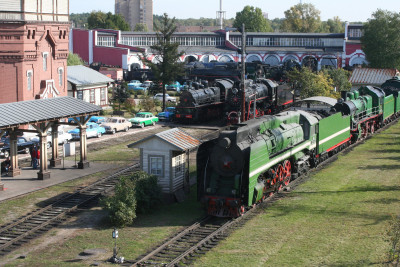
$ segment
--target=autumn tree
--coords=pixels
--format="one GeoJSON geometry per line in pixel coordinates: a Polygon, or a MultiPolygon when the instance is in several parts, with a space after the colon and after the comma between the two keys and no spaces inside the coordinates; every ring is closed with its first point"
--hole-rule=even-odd
{"type": "Polygon", "coordinates": [[[141,58],[142,62],[152,70],[154,77],[155,86],[160,86],[159,90],[162,90],[163,94],[163,110],[165,110],[165,85],[166,85],[176,80],[176,78],[184,72],[184,68],[183,63],[179,62],[179,58],[184,54],[178,51],[179,43],[172,42],[172,36],[177,27],[176,25],[175,18],[170,19],[165,12],[161,19],[161,23],[155,23],[155,28],[157,41],[154,45],[150,46],[150,49],[155,56],[153,61],[149,59],[149,55],[145,52],[142,53],[141,58]]]}
{"type": "Polygon", "coordinates": [[[325,96],[329,97],[338,98],[339,96],[339,92],[335,92],[332,79],[328,75],[323,72],[314,73],[308,68],[304,67],[300,69],[295,69],[287,73],[287,77],[293,84],[295,89],[298,89],[300,92],[300,96],[302,99],[315,96],[325,96]]]}
{"type": "Polygon", "coordinates": [[[245,30],[249,32],[272,32],[272,29],[270,25],[268,20],[263,16],[262,11],[260,8],[256,8],[251,6],[245,6],[243,10],[241,12],[237,12],[236,15],[233,25],[233,27],[239,28],[242,27],[243,23],[245,24],[245,30]]]}
{"type": "Polygon", "coordinates": [[[130,30],[130,26],[129,25],[125,20],[123,16],[119,14],[115,14],[115,15],[110,12],[106,13],[104,13],[100,11],[95,12],[93,11],[88,18],[88,28],[91,29],[101,28],[102,29],[111,29],[124,31],[128,31],[130,30]]]}
{"type": "Polygon", "coordinates": [[[361,39],[362,48],[366,55],[367,59],[370,63],[370,66],[376,68],[400,68],[400,13],[393,12],[379,9],[371,15],[374,16],[363,26],[364,34],[361,39]]]}
{"type": "Polygon", "coordinates": [[[320,27],[321,23],[320,15],[320,11],[316,9],[314,5],[305,3],[303,4],[298,4],[292,7],[288,10],[284,12],[285,16],[285,19],[282,24],[282,30],[286,32],[295,32],[308,33],[317,32],[320,27]]]}

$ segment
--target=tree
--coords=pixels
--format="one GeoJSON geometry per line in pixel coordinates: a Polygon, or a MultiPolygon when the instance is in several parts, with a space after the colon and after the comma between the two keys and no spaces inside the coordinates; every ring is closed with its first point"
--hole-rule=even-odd
{"type": "Polygon", "coordinates": [[[68,55],[67,62],[67,66],[83,65],[84,63],[83,61],[78,54],[70,53],[68,55]]]}
{"type": "Polygon", "coordinates": [[[400,13],[381,10],[380,9],[374,13],[372,18],[363,26],[364,34],[361,39],[362,48],[366,55],[367,59],[370,63],[370,66],[376,68],[400,68],[400,13]]]}
{"type": "Polygon", "coordinates": [[[345,29],[344,25],[344,21],[343,23],[338,16],[336,16],[332,19],[328,19],[327,24],[329,28],[328,30],[330,30],[327,32],[334,33],[344,33],[345,29]]]}
{"type": "Polygon", "coordinates": [[[176,78],[184,72],[184,64],[179,62],[179,58],[183,55],[183,52],[178,52],[179,43],[172,42],[172,36],[177,27],[175,21],[175,17],[171,20],[165,12],[161,19],[161,23],[156,23],[155,28],[157,39],[157,43],[151,46],[150,48],[155,56],[154,61],[150,60],[148,54],[145,52],[142,53],[141,58],[142,62],[152,70],[154,77],[155,86],[158,86],[163,93],[163,110],[165,110],[165,85],[169,84],[176,80],[176,78]]]}
{"type": "Polygon", "coordinates": [[[268,20],[263,16],[262,11],[260,8],[255,8],[251,6],[245,6],[243,10],[240,12],[236,12],[236,16],[232,27],[241,28],[244,22],[245,26],[246,31],[251,32],[272,32],[272,29],[270,25],[268,20]]]}
{"type": "Polygon", "coordinates": [[[129,25],[125,20],[122,15],[118,14],[114,15],[110,12],[107,13],[107,14],[100,11],[95,12],[93,11],[88,18],[88,28],[91,29],[101,28],[104,29],[111,29],[124,31],[128,31],[130,30],[130,26],[129,25]]]}
{"type": "Polygon", "coordinates": [[[316,9],[314,5],[304,3],[306,4],[299,4],[292,6],[289,10],[285,11],[285,19],[282,24],[282,30],[288,32],[300,32],[304,33],[317,32],[320,27],[321,23],[320,16],[320,11],[316,9]]]}
{"type": "Polygon", "coordinates": [[[345,91],[350,91],[352,85],[351,84],[349,80],[350,74],[350,72],[343,69],[327,68],[321,70],[325,73],[324,74],[329,76],[332,80],[334,88],[336,88],[336,92],[345,91]]]}
{"type": "Polygon", "coordinates": [[[148,29],[146,24],[141,23],[137,23],[135,26],[134,30],[132,31],[139,32],[148,32],[148,29]]]}
{"type": "Polygon", "coordinates": [[[336,98],[339,97],[339,93],[334,91],[333,83],[332,79],[327,75],[322,72],[316,73],[312,72],[309,68],[304,67],[300,69],[295,69],[287,73],[287,76],[292,83],[294,84],[294,88],[300,90],[300,95],[302,99],[314,96],[324,96],[336,98]]]}
{"type": "Polygon", "coordinates": [[[115,194],[102,200],[102,204],[109,213],[109,217],[112,224],[118,226],[123,226],[131,224],[136,217],[136,205],[137,203],[135,193],[135,182],[128,177],[121,177],[120,181],[115,187],[115,194]]]}

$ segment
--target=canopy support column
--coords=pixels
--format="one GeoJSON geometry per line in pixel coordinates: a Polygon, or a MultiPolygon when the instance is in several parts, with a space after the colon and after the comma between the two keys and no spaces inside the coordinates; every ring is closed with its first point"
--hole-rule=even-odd
{"type": "MultiPolygon", "coordinates": [[[[4,185],[1,181],[1,174],[0,176],[0,191],[4,191],[4,185]]],[[[5,130],[0,130],[0,139],[2,137],[5,132],[5,130]]]]}
{"type": "Polygon", "coordinates": [[[17,133],[14,129],[10,131],[10,169],[8,173],[8,176],[13,176],[11,177],[17,176],[21,174],[21,171],[18,165],[18,160],[17,141],[17,133]]]}
{"type": "Polygon", "coordinates": [[[55,167],[59,165],[61,165],[61,158],[59,158],[58,143],[58,126],[60,126],[56,123],[55,123],[51,126],[52,130],[52,157],[50,161],[50,167],[55,167]]]}
{"type": "Polygon", "coordinates": [[[89,167],[89,163],[87,160],[87,139],[86,128],[86,124],[79,126],[80,130],[80,160],[78,163],[78,167],[79,169],[83,169],[89,167]]]}
{"type": "Polygon", "coordinates": [[[49,179],[50,177],[50,171],[48,171],[48,167],[47,160],[48,162],[47,149],[47,131],[50,127],[53,124],[49,123],[42,123],[38,126],[32,125],[34,128],[38,130],[40,139],[39,141],[40,151],[40,171],[36,174],[38,174],[38,179],[41,180],[49,179]]]}

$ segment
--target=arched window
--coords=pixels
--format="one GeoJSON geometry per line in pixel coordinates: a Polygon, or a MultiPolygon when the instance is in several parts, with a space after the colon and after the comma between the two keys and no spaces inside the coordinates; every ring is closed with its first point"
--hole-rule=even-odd
{"type": "Polygon", "coordinates": [[[265,63],[270,65],[271,66],[276,66],[280,64],[280,60],[275,56],[273,56],[271,55],[267,57],[264,61],[265,63]]]}
{"type": "Polygon", "coordinates": [[[58,71],[59,86],[62,87],[63,85],[63,79],[64,77],[63,72],[63,68],[59,68],[58,71]]]}
{"type": "Polygon", "coordinates": [[[48,56],[48,52],[44,52],[43,55],[43,70],[46,71],[47,71],[47,66],[48,56]]]}
{"type": "Polygon", "coordinates": [[[224,55],[220,57],[219,57],[218,61],[221,62],[231,62],[232,60],[229,56],[225,55],[224,55]]]}
{"type": "Polygon", "coordinates": [[[27,71],[27,89],[28,91],[32,90],[33,76],[33,72],[34,71],[31,70],[27,71]]]}
{"type": "Polygon", "coordinates": [[[259,57],[255,55],[253,55],[249,56],[246,60],[246,62],[251,62],[260,61],[260,58],[259,57]]]}

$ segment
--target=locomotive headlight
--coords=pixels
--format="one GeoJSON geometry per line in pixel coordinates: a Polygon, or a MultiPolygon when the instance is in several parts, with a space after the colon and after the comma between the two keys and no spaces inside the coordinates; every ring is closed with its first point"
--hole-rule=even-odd
{"type": "Polygon", "coordinates": [[[207,193],[211,193],[212,189],[211,191],[211,188],[207,188],[206,191],[207,193]]]}
{"type": "Polygon", "coordinates": [[[234,188],[232,191],[233,196],[234,195],[236,195],[236,190],[234,188]]]}

